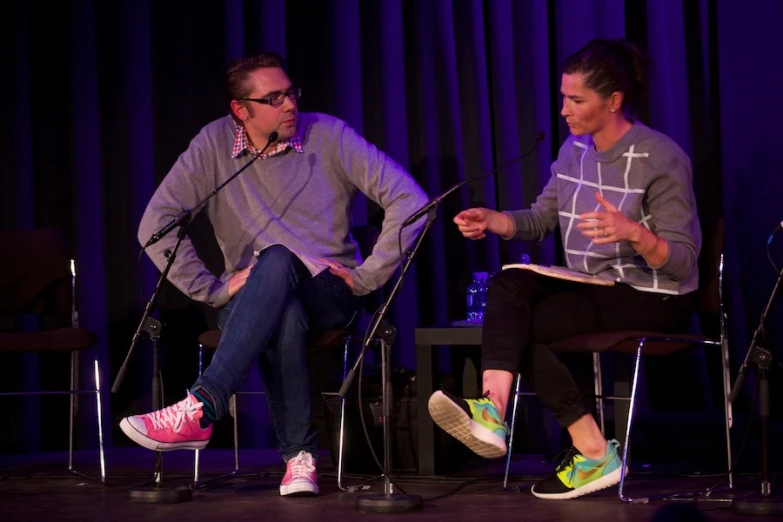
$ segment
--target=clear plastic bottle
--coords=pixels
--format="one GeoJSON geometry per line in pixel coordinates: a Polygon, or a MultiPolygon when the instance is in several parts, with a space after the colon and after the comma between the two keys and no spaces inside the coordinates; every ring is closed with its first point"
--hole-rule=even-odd
{"type": "Polygon", "coordinates": [[[475,322],[483,322],[484,314],[486,308],[489,278],[487,272],[473,272],[473,282],[468,286],[467,293],[467,320],[475,322]]]}

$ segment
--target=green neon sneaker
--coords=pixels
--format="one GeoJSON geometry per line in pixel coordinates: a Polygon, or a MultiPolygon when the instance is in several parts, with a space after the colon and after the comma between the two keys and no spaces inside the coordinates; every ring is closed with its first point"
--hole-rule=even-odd
{"type": "Polygon", "coordinates": [[[480,456],[487,458],[496,458],[504,456],[507,451],[506,441],[509,431],[507,424],[501,419],[496,406],[492,400],[486,397],[478,398],[461,398],[444,391],[436,391],[430,398],[428,402],[429,413],[436,424],[449,434],[454,437],[480,456]]]}
{"type": "Polygon", "coordinates": [[[602,459],[596,460],[587,459],[574,447],[569,449],[564,459],[552,474],[531,488],[532,494],[536,497],[544,499],[572,499],[610,487],[619,483],[621,474],[622,461],[618,454],[616,449],[619,444],[615,439],[607,442],[607,453],[602,459]]]}

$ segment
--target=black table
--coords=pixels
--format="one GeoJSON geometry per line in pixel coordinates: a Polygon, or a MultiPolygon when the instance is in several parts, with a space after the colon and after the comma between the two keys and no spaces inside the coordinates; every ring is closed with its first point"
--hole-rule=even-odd
{"type": "Polygon", "coordinates": [[[426,403],[433,391],[433,362],[435,358],[435,346],[480,346],[482,330],[481,325],[473,327],[464,327],[460,326],[417,328],[415,332],[417,367],[418,425],[418,464],[419,474],[430,476],[435,474],[434,435],[434,425],[426,407],[426,403]]]}

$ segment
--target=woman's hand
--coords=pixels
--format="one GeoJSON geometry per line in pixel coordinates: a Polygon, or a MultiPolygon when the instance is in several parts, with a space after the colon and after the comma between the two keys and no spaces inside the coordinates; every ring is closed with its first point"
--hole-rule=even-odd
{"type": "Polygon", "coordinates": [[[593,244],[600,245],[613,243],[621,241],[637,242],[639,238],[641,225],[629,219],[599,193],[601,192],[596,192],[596,199],[606,211],[597,211],[581,214],[579,218],[586,221],[576,224],[583,235],[592,239],[593,244]]]}
{"type": "Polygon", "coordinates": [[[605,212],[598,211],[581,214],[580,218],[587,221],[577,224],[577,226],[583,235],[591,239],[594,244],[600,245],[626,241],[644,258],[650,267],[658,269],[668,259],[669,251],[669,244],[650,230],[640,224],[629,219],[597,192],[596,199],[604,207],[605,212]]]}
{"type": "Polygon", "coordinates": [[[464,237],[474,240],[484,239],[486,236],[485,232],[488,231],[506,237],[510,236],[514,229],[514,225],[510,216],[504,213],[484,208],[473,208],[463,211],[456,215],[453,220],[464,237]]]}

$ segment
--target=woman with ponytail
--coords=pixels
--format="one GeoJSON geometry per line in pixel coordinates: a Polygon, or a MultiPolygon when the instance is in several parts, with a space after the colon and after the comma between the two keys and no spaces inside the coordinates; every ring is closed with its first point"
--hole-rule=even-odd
{"type": "Polygon", "coordinates": [[[571,499],[618,484],[621,471],[616,441],[605,440],[568,370],[544,344],[572,335],[617,330],[683,331],[690,321],[698,282],[697,260],[702,243],[693,190],[690,159],[673,140],[638,121],[637,115],[646,95],[646,56],[627,41],[594,40],[566,59],[561,70],[562,114],[571,132],[551,168],[551,179],[530,209],[500,212],[480,207],[462,211],[453,219],[464,237],[477,241],[492,232],[507,240],[540,241],[559,226],[567,267],[606,283],[601,285],[568,281],[518,269],[502,270],[490,283],[482,336],[483,397],[461,398],[439,390],[429,399],[429,410],[436,423],[481,456],[491,458],[505,455],[508,427],[504,421],[513,378],[518,371],[571,436],[573,446],[553,474],[530,489],[537,498],[571,499]]]}

